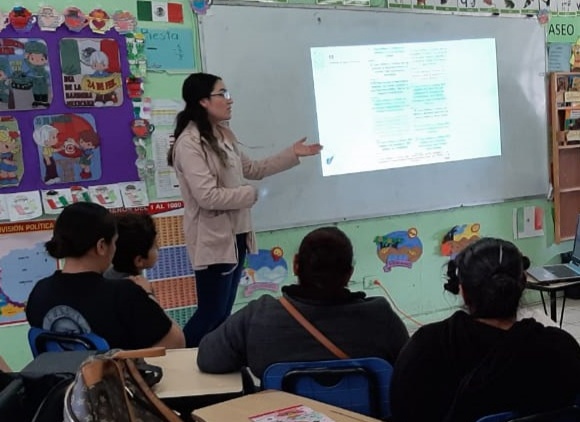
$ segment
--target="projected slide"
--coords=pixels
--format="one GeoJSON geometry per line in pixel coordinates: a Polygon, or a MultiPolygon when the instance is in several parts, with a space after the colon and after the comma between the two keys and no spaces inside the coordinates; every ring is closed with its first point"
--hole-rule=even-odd
{"type": "Polygon", "coordinates": [[[311,48],[311,54],[320,144],[325,145],[321,156],[323,175],[327,176],[496,156],[501,155],[496,52],[494,38],[436,42],[311,48]]]}

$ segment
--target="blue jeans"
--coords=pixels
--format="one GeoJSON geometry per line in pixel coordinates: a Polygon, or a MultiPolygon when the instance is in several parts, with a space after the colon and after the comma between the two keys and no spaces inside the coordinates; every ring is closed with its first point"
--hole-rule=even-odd
{"type": "Polygon", "coordinates": [[[203,270],[195,271],[197,298],[197,308],[194,314],[183,328],[187,347],[198,347],[201,340],[205,335],[219,326],[230,314],[236,298],[238,285],[240,281],[247,250],[246,241],[246,233],[236,235],[236,240],[238,252],[238,264],[214,264],[203,270]]]}

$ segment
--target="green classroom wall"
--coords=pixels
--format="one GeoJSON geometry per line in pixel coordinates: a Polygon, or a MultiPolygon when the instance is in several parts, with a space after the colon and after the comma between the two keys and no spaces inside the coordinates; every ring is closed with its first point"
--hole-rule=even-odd
{"type": "MultiPolygon", "coordinates": [[[[543,199],[513,201],[499,204],[460,208],[443,211],[413,214],[338,223],[338,227],[345,231],[352,240],[355,250],[356,265],[351,289],[364,290],[370,295],[383,295],[381,290],[368,286],[363,280],[379,280],[387,290],[399,308],[422,322],[429,322],[438,319],[460,304],[456,297],[443,292],[442,285],[443,266],[447,259],[439,254],[440,242],[446,232],[456,224],[481,223],[481,235],[513,239],[512,228],[512,208],[531,205],[544,207],[546,236],[519,240],[515,242],[536,264],[557,260],[559,253],[571,249],[571,242],[554,245],[553,240],[553,225],[550,212],[551,204],[543,199]],[[378,259],[373,239],[396,230],[405,230],[415,227],[423,244],[423,255],[411,269],[394,268],[386,274],[382,269],[383,263],[378,259]]],[[[27,325],[0,327],[0,353],[14,370],[18,370],[31,360],[26,334],[28,329],[27,325]]],[[[278,245],[283,249],[286,260],[290,264],[301,240],[313,227],[305,227],[261,233],[257,234],[260,249],[270,249],[278,245]]],[[[154,98],[179,98],[183,75],[173,75],[148,73],[145,94],[154,98]]],[[[110,12],[120,8],[136,13],[136,1],[99,0],[98,6],[110,12]]],[[[185,25],[193,26],[197,31],[197,24],[190,11],[188,1],[184,1],[185,25]]],[[[69,1],[53,0],[50,4],[60,9],[75,3],[69,1]]],[[[39,3],[28,0],[23,0],[19,3],[33,10],[39,7],[39,3]]],[[[529,292],[524,300],[530,303],[539,300],[536,292],[529,292]]],[[[246,298],[239,295],[237,308],[254,297],[246,298]]],[[[163,27],[163,24],[146,23],[150,27],[163,27]]],[[[196,43],[195,57],[201,57],[196,43]]],[[[302,0],[303,3],[315,3],[311,0],[302,0]]],[[[294,279],[290,275],[288,283],[294,279]]]]}

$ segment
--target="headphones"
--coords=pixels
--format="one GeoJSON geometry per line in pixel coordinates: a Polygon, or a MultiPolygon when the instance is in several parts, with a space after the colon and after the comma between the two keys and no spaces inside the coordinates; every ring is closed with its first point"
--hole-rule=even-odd
{"type": "MultiPolygon", "coordinates": [[[[468,253],[474,254],[474,246],[479,242],[474,242],[458,254],[453,260],[449,261],[447,268],[446,281],[443,286],[445,290],[457,295],[459,292],[460,279],[459,274],[459,263],[464,261],[468,253]]],[[[525,270],[530,267],[530,262],[529,258],[523,255],[519,255],[521,256],[523,270],[521,280],[520,280],[522,291],[525,286],[526,281],[525,270]]],[[[500,240],[499,244],[498,261],[498,269],[500,273],[504,254],[503,245],[500,240]]]]}
{"type": "Polygon", "coordinates": [[[444,289],[455,295],[459,294],[459,270],[457,262],[457,257],[450,261],[447,266],[447,272],[446,277],[447,281],[443,285],[444,289]]]}

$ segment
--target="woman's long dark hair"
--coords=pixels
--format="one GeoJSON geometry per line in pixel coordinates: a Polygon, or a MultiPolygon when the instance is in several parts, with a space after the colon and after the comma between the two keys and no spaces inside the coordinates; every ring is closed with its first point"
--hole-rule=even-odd
{"type": "Polygon", "coordinates": [[[194,73],[187,77],[184,82],[182,88],[182,97],[185,103],[185,108],[177,114],[175,128],[173,136],[173,140],[167,154],[167,161],[169,166],[174,166],[174,147],[179,137],[186,128],[190,122],[194,122],[200,134],[202,146],[205,142],[218,157],[221,164],[225,166],[227,158],[225,152],[219,147],[217,138],[213,132],[212,126],[208,116],[208,111],[199,103],[202,99],[210,97],[215,85],[221,78],[212,74],[202,73],[194,73]]]}

